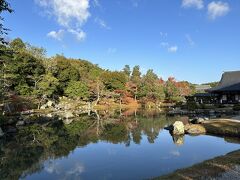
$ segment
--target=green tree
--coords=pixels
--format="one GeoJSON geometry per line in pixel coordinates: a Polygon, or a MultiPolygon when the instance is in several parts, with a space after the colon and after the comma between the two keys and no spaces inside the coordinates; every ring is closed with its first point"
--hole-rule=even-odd
{"type": "MultiPolygon", "coordinates": [[[[37,85],[37,84],[42,78],[45,72],[45,69],[43,65],[41,60],[37,59],[28,53],[24,51],[22,51],[15,54],[10,67],[11,67],[11,73],[15,75],[14,78],[15,79],[14,86],[18,86],[18,88],[16,90],[19,92],[21,86],[23,85],[24,87],[28,86],[32,88],[32,89],[36,89],[37,85]]],[[[25,91],[20,91],[23,92],[25,91]]]]}
{"type": "Polygon", "coordinates": [[[13,82],[14,82],[13,78],[14,74],[11,73],[12,69],[10,66],[11,65],[11,61],[13,52],[7,47],[4,45],[0,45],[0,98],[2,101],[4,103],[6,99],[9,99],[8,96],[11,91],[10,92],[13,82]]]}
{"type": "Polygon", "coordinates": [[[18,38],[14,39],[13,41],[11,41],[9,45],[10,45],[10,49],[11,48],[15,51],[22,51],[26,50],[26,46],[24,42],[21,40],[23,39],[18,38]]]}
{"type": "Polygon", "coordinates": [[[56,78],[50,73],[49,73],[47,74],[43,77],[43,78],[38,84],[37,92],[35,93],[37,93],[41,96],[46,96],[51,97],[56,91],[57,93],[57,91],[59,84],[59,80],[56,78]]]}
{"type": "Polygon", "coordinates": [[[152,69],[151,69],[147,71],[146,75],[143,76],[143,80],[139,91],[139,96],[141,97],[148,98],[146,99],[152,101],[156,103],[160,101],[164,100],[165,96],[164,92],[164,88],[162,84],[160,82],[158,76],[154,73],[152,69]]]}
{"type": "Polygon", "coordinates": [[[180,100],[181,99],[180,95],[179,88],[177,88],[176,84],[176,80],[174,78],[170,77],[170,79],[169,77],[165,84],[165,92],[166,98],[168,101],[175,102],[180,100]]]}
{"type": "Polygon", "coordinates": [[[124,90],[125,88],[125,84],[126,86],[127,79],[124,73],[123,72],[119,72],[115,71],[113,72],[108,71],[104,72],[101,76],[102,82],[103,82],[106,89],[111,91],[118,90],[124,90]]]}
{"type": "Polygon", "coordinates": [[[27,52],[33,56],[38,59],[42,59],[42,60],[46,58],[46,49],[45,49],[41,47],[34,46],[28,43],[26,43],[26,48],[27,52]]]}
{"type": "Polygon", "coordinates": [[[125,65],[125,68],[124,66],[123,71],[126,75],[129,81],[129,79],[131,74],[131,70],[129,65],[125,65]]]}
{"type": "Polygon", "coordinates": [[[135,84],[138,85],[141,81],[141,77],[140,66],[134,66],[133,69],[131,77],[131,81],[135,84]]]}
{"type": "MultiPolygon", "coordinates": [[[[10,30],[6,28],[4,28],[3,23],[4,19],[1,15],[0,18],[0,43],[5,44],[7,43],[4,38],[4,36],[8,34],[8,33],[6,32],[10,30]]],[[[0,0],[0,15],[1,13],[6,11],[7,12],[11,13],[14,11],[11,8],[9,3],[5,0],[0,0]]]]}
{"type": "Polygon", "coordinates": [[[60,91],[63,92],[64,92],[65,89],[70,81],[76,81],[80,80],[80,75],[78,70],[71,64],[72,60],[69,60],[63,56],[61,56],[57,55],[54,60],[55,62],[56,60],[56,68],[55,68],[53,73],[58,80],[59,80],[60,86],[60,91]]]}
{"type": "Polygon", "coordinates": [[[66,95],[73,98],[77,98],[77,97],[82,99],[87,100],[87,99],[89,96],[89,91],[87,85],[79,81],[71,81],[68,85],[64,92],[66,95]]]}

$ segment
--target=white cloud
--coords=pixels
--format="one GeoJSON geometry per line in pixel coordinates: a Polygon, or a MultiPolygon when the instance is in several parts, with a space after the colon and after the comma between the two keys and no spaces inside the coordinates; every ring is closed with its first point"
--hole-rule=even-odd
{"type": "Polygon", "coordinates": [[[168,35],[168,33],[164,32],[160,32],[160,36],[164,38],[166,38],[168,35]]]}
{"type": "Polygon", "coordinates": [[[110,30],[111,29],[104,20],[99,18],[95,18],[95,22],[101,26],[102,28],[110,30]]]}
{"type": "Polygon", "coordinates": [[[86,33],[80,29],[76,30],[72,29],[68,29],[68,32],[76,36],[76,38],[78,41],[82,41],[85,40],[86,36],[86,33]]]}
{"type": "Polygon", "coordinates": [[[162,42],[160,43],[161,47],[165,47],[163,48],[168,47],[169,47],[169,43],[167,42],[162,42]]]}
{"type": "Polygon", "coordinates": [[[204,8],[204,4],[203,0],[182,0],[182,7],[187,8],[191,8],[194,7],[192,8],[203,9],[204,8]]]}
{"type": "Polygon", "coordinates": [[[64,30],[60,29],[59,31],[52,31],[47,34],[47,36],[60,41],[62,40],[64,34],[64,30]]]}
{"type": "Polygon", "coordinates": [[[172,53],[176,53],[178,50],[178,46],[174,45],[176,46],[171,46],[168,48],[168,52],[172,53]]]}
{"type": "Polygon", "coordinates": [[[174,150],[170,152],[171,155],[179,157],[181,155],[179,151],[178,150],[174,150]]]}
{"type": "Polygon", "coordinates": [[[84,23],[86,23],[89,17],[90,17],[89,6],[90,8],[89,1],[91,0],[34,0],[38,3],[37,4],[44,8],[45,12],[46,10],[50,15],[54,17],[60,26],[64,27],[68,31],[75,31],[75,33],[71,33],[76,35],[77,39],[82,39],[80,38],[79,37],[79,33],[81,37],[84,33],[85,34],[81,29],[84,23]]]}
{"type": "Polygon", "coordinates": [[[194,46],[195,44],[195,43],[192,38],[189,34],[186,34],[185,37],[187,41],[190,46],[194,46]]]}
{"type": "Polygon", "coordinates": [[[160,46],[164,49],[165,49],[170,53],[176,53],[178,50],[178,46],[176,45],[171,45],[167,42],[164,42],[164,41],[160,43],[160,46]]]}
{"type": "Polygon", "coordinates": [[[214,1],[208,4],[208,17],[213,20],[217,18],[218,17],[220,17],[226,15],[230,10],[229,4],[227,3],[225,3],[220,1],[216,2],[214,1]]]}

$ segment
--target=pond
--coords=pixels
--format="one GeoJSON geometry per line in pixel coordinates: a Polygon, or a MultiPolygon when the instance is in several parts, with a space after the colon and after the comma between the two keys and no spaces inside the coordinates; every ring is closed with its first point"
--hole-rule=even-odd
{"type": "Polygon", "coordinates": [[[114,112],[103,111],[101,112],[93,112],[89,115],[84,115],[69,123],[58,121],[39,125],[37,124],[21,128],[18,133],[14,136],[1,141],[0,158],[1,158],[0,169],[0,175],[1,179],[80,179],[144,179],[158,176],[170,173],[177,169],[187,167],[211,158],[239,149],[240,145],[234,140],[205,135],[197,136],[172,137],[164,127],[171,124],[175,121],[185,119],[182,117],[169,117],[156,111],[137,111],[114,112]]]}

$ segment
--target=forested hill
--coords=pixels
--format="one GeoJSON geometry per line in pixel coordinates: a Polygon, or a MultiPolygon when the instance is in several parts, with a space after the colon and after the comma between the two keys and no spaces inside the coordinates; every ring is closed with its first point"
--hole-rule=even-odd
{"type": "Polygon", "coordinates": [[[44,97],[51,98],[62,96],[66,96],[70,98],[78,98],[84,101],[99,101],[103,98],[121,98],[123,102],[127,103],[131,101],[159,103],[165,101],[180,101],[187,95],[193,93],[193,89],[190,83],[186,82],[177,82],[172,76],[165,81],[156,75],[151,69],[147,71],[147,73],[142,75],[139,66],[135,66],[131,69],[129,65],[125,65],[123,69],[119,71],[104,70],[97,65],[85,60],[67,58],[62,55],[57,55],[47,59],[45,49],[33,46],[27,43],[24,43],[19,37],[10,42],[9,45],[1,45],[0,48],[1,72],[1,97],[5,97],[10,94],[14,94],[24,96],[30,96],[38,98],[44,97]]]}

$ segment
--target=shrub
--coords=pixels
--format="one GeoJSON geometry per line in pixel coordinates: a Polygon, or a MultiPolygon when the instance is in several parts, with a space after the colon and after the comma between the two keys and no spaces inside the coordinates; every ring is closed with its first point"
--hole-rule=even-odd
{"type": "Polygon", "coordinates": [[[236,111],[240,111],[240,104],[236,104],[233,106],[233,110],[236,111]]]}

